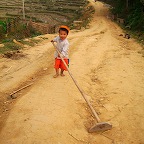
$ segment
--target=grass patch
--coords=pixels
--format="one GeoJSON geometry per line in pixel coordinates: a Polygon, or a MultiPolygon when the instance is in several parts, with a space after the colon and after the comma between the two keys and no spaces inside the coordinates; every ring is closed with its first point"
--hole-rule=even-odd
{"type": "Polygon", "coordinates": [[[32,39],[25,40],[21,40],[21,43],[25,45],[31,46],[31,47],[36,45],[37,44],[43,40],[39,39],[36,39],[32,38],[32,39]]]}
{"type": "Polygon", "coordinates": [[[22,49],[22,47],[14,43],[9,41],[9,42],[2,43],[4,44],[4,47],[1,47],[0,50],[0,54],[4,54],[10,51],[16,51],[22,49]]]}
{"type": "Polygon", "coordinates": [[[21,49],[22,47],[12,42],[7,42],[3,43],[4,45],[4,47],[1,47],[0,50],[0,54],[3,54],[9,51],[15,51],[21,49]]]}
{"type": "Polygon", "coordinates": [[[141,32],[132,31],[128,31],[130,35],[134,38],[141,44],[142,44],[143,48],[144,46],[144,32],[139,33],[141,32]]]}

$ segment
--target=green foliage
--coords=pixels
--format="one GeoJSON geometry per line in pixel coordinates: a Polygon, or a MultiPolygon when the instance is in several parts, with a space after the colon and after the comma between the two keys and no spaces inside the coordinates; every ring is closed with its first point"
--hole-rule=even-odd
{"type": "Polygon", "coordinates": [[[140,0],[140,1],[144,6],[144,0],[140,0]]]}
{"type": "Polygon", "coordinates": [[[144,31],[144,16],[140,9],[136,9],[132,11],[128,16],[126,20],[126,25],[129,25],[130,26],[132,30],[139,30],[144,31]]]}
{"type": "Polygon", "coordinates": [[[7,30],[7,27],[6,22],[2,21],[0,21],[0,26],[2,26],[2,29],[5,34],[7,30]]]}
{"type": "Polygon", "coordinates": [[[112,13],[116,15],[120,18],[124,18],[125,20],[125,25],[130,27],[133,30],[144,31],[144,0],[110,0],[111,2],[110,4],[113,6],[112,13]]]}
{"type": "Polygon", "coordinates": [[[0,48],[0,53],[3,53],[1,54],[8,52],[8,51],[12,51],[19,50],[21,47],[16,44],[12,42],[5,42],[4,45],[4,47],[0,48]]]}
{"type": "Polygon", "coordinates": [[[123,28],[134,37],[141,43],[144,43],[144,0],[100,0],[102,1],[109,4],[113,7],[111,10],[111,11],[116,17],[124,19],[125,22],[124,25],[122,25],[123,28]]]}
{"type": "Polygon", "coordinates": [[[114,4],[114,6],[112,10],[113,13],[115,14],[122,15],[124,13],[126,5],[125,4],[122,0],[116,0],[114,4]]]}
{"type": "Polygon", "coordinates": [[[33,37],[41,35],[42,34],[34,29],[35,28],[29,27],[29,32],[30,30],[31,37],[33,37]]]}

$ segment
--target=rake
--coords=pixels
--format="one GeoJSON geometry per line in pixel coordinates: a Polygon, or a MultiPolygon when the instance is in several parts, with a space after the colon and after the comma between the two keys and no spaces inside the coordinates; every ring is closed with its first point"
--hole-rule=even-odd
{"type": "Polygon", "coordinates": [[[99,117],[95,110],[94,109],[86,96],[80,87],[77,82],[74,78],[67,65],[61,55],[61,54],[54,43],[53,41],[52,43],[60,57],[62,61],[67,69],[70,76],[78,89],[86,102],[88,105],[93,114],[96,119],[97,123],[91,127],[91,128],[87,131],[91,133],[94,132],[101,132],[112,129],[112,125],[110,123],[106,122],[102,122],[99,117]]]}

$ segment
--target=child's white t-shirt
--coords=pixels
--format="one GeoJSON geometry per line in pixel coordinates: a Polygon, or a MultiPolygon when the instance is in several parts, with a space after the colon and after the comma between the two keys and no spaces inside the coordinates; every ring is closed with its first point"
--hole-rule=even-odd
{"type": "MultiPolygon", "coordinates": [[[[54,38],[54,41],[58,44],[56,46],[59,51],[62,55],[64,59],[68,59],[70,57],[68,57],[69,43],[67,39],[61,40],[59,36],[58,36],[54,38]]],[[[58,57],[58,55],[57,50],[54,54],[54,57],[60,59],[60,57],[58,57]]]]}

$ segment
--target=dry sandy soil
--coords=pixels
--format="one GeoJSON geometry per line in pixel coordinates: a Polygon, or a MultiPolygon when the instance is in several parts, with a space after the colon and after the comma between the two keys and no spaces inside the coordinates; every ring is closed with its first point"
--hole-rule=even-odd
{"type": "Polygon", "coordinates": [[[1,113],[1,121],[0,144],[144,144],[144,59],[141,53],[142,47],[132,39],[126,39],[120,36],[123,32],[119,26],[113,22],[107,17],[108,13],[107,8],[103,3],[90,1],[96,10],[89,29],[78,31],[71,31],[68,37],[70,44],[70,70],[80,86],[88,97],[88,98],[102,121],[110,122],[113,126],[112,130],[99,133],[88,133],[89,128],[97,122],[92,115],[86,103],[67,72],[65,72],[66,76],[64,77],[52,78],[55,72],[53,66],[54,61],[53,56],[54,49],[50,41],[54,37],[58,34],[40,36],[46,39],[45,40],[34,47],[24,49],[22,53],[26,56],[16,60],[1,58],[0,61],[0,92],[2,98],[7,97],[7,100],[3,102],[3,113],[1,113]],[[10,93],[26,85],[32,83],[32,85],[20,91],[12,96],[13,100],[9,95],[10,93]]]}

